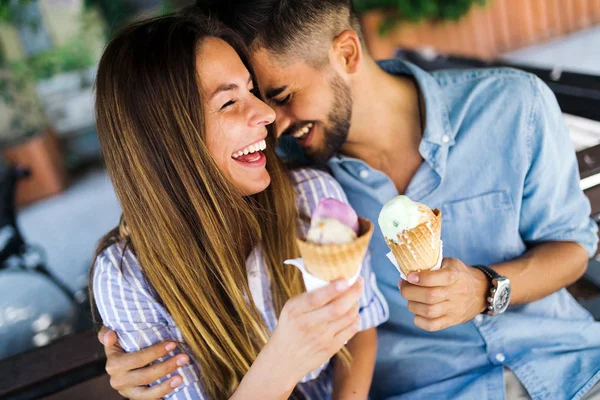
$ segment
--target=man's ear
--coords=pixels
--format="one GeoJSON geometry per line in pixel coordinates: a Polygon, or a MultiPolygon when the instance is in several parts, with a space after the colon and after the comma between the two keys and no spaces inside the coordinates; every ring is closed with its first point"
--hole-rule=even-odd
{"type": "Polygon", "coordinates": [[[348,74],[352,74],[357,72],[363,57],[362,48],[360,39],[355,31],[351,29],[347,29],[341,33],[333,40],[332,55],[335,62],[341,70],[348,74]]]}

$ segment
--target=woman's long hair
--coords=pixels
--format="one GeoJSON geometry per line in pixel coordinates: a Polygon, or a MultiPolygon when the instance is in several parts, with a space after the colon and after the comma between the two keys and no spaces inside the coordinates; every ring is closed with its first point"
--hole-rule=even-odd
{"type": "Polygon", "coordinates": [[[222,38],[235,49],[250,72],[254,75],[243,45],[232,33],[211,18],[187,14],[178,14],[135,23],[116,35],[107,46],[99,65],[96,87],[96,119],[103,155],[123,211],[125,224],[121,224],[120,236],[111,231],[99,247],[99,251],[118,240],[130,240],[144,274],[177,324],[201,371],[204,389],[211,398],[225,398],[233,392],[267,341],[268,330],[252,299],[247,278],[246,259],[255,246],[261,247],[272,286],[275,309],[278,316],[286,300],[304,291],[303,279],[296,268],[281,265],[283,260],[297,257],[295,191],[274,151],[276,138],[270,129],[266,154],[271,183],[268,189],[254,196],[244,197],[221,173],[206,147],[205,119],[195,62],[198,47],[205,37],[222,38]]]}

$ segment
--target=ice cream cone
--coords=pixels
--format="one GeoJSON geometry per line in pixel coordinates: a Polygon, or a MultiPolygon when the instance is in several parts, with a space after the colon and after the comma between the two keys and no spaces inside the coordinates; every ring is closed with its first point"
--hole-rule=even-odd
{"type": "Polygon", "coordinates": [[[357,238],[354,242],[346,244],[331,244],[323,245],[311,243],[303,239],[297,239],[298,247],[306,268],[309,273],[320,279],[330,281],[341,279],[348,279],[352,277],[357,273],[361,266],[367,250],[373,231],[373,225],[369,220],[359,217],[359,234],[357,238]]]}
{"type": "Polygon", "coordinates": [[[386,238],[386,242],[393,253],[400,268],[406,277],[411,272],[415,272],[429,270],[436,266],[439,259],[442,218],[441,211],[435,208],[431,213],[428,223],[423,223],[412,229],[399,234],[396,241],[392,241],[386,238]]]}

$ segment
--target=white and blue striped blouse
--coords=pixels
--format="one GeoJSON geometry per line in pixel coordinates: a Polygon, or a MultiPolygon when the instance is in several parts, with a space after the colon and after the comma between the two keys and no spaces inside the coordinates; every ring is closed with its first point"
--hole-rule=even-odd
{"type": "MultiPolygon", "coordinates": [[[[93,280],[94,297],[105,326],[116,331],[121,345],[126,352],[134,352],[159,342],[171,340],[183,343],[183,349],[192,354],[186,347],[180,331],[167,311],[159,302],[157,294],[144,277],[134,254],[126,248],[123,243],[117,243],[107,248],[96,259],[93,280]]],[[[298,169],[290,173],[297,192],[297,207],[300,215],[310,215],[321,198],[331,197],[347,203],[347,199],[339,185],[330,175],[320,171],[308,169],[298,169]]],[[[252,252],[247,261],[248,277],[252,296],[271,333],[274,329],[278,319],[272,303],[270,281],[266,273],[261,251],[257,248],[252,252]]],[[[387,303],[377,288],[375,277],[371,270],[370,255],[366,256],[361,273],[365,283],[364,292],[360,300],[361,331],[377,326],[386,321],[389,315],[387,303]]],[[[296,393],[308,399],[328,399],[331,395],[331,368],[327,362],[303,378],[296,388],[296,393]]],[[[203,392],[200,378],[202,373],[191,358],[191,363],[175,371],[183,377],[183,384],[165,398],[195,400],[208,398],[203,392]]],[[[305,238],[310,222],[298,219],[299,235],[305,238]]],[[[157,384],[171,377],[170,375],[154,383],[157,384]]],[[[181,350],[175,349],[169,356],[177,354],[181,350]]],[[[287,266],[282,264],[282,268],[295,268],[287,266]]]]}

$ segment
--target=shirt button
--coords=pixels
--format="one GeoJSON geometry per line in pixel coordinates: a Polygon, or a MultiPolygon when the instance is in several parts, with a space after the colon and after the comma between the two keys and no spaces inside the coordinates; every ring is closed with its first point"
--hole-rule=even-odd
{"type": "Polygon", "coordinates": [[[365,179],[369,176],[369,172],[365,169],[363,170],[361,170],[359,174],[360,176],[360,178],[365,179]]]}
{"type": "Polygon", "coordinates": [[[450,139],[448,135],[444,135],[442,138],[443,143],[447,143],[451,140],[450,139]]]}
{"type": "Polygon", "coordinates": [[[483,321],[483,316],[481,315],[477,315],[474,319],[475,322],[479,324],[480,323],[483,321]]]}
{"type": "Polygon", "coordinates": [[[497,353],[495,357],[498,362],[501,363],[505,361],[505,355],[502,353],[497,353]]]}

